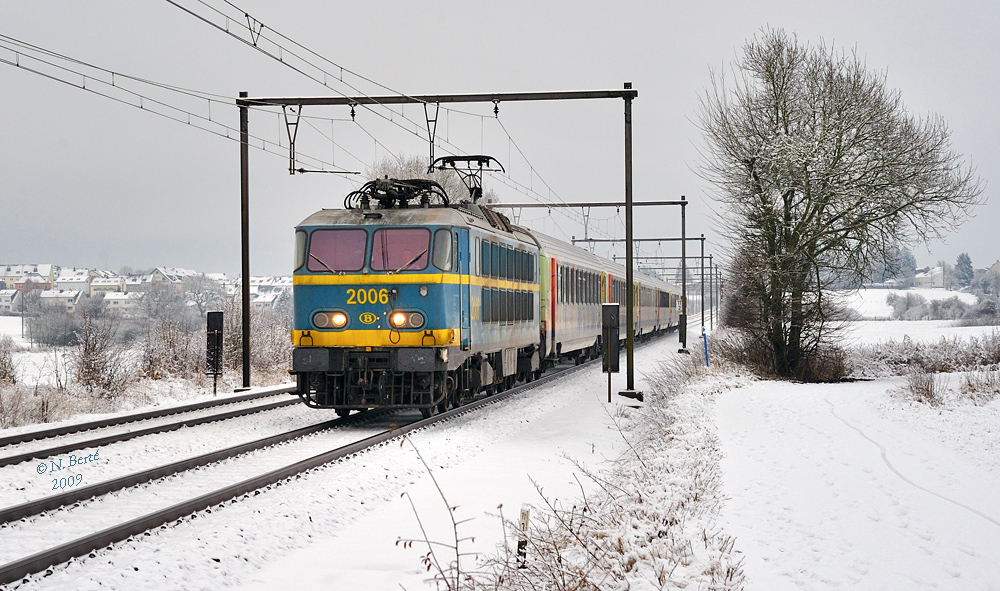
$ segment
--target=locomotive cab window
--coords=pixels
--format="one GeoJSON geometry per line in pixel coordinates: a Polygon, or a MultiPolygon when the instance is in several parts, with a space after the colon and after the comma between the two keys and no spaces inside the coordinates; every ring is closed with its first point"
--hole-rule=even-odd
{"type": "Polygon", "coordinates": [[[443,271],[449,271],[452,269],[453,257],[453,247],[452,238],[450,230],[442,228],[435,231],[434,238],[434,248],[432,260],[435,267],[443,271]]]}
{"type": "Polygon", "coordinates": [[[307,235],[305,231],[297,230],[295,234],[294,270],[298,270],[304,265],[306,256],[306,243],[307,235]]]}
{"type": "Polygon", "coordinates": [[[396,272],[425,270],[428,264],[430,241],[430,231],[424,228],[383,228],[375,231],[373,238],[371,261],[371,269],[377,271],[389,271],[396,272]]]}
{"type": "Polygon", "coordinates": [[[320,272],[360,271],[364,265],[367,237],[367,231],[363,229],[319,229],[312,232],[306,266],[309,271],[320,272]]]}

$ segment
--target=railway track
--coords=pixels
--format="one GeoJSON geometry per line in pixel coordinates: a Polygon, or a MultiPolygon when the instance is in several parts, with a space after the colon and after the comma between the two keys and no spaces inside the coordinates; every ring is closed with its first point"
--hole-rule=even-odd
{"type": "Polygon", "coordinates": [[[220,398],[202,402],[128,414],[110,418],[44,429],[30,431],[0,438],[0,447],[19,444],[40,439],[53,437],[125,424],[215,407],[228,405],[288,393],[294,391],[294,385],[283,385],[263,388],[256,392],[220,398]]]}
{"type": "Polygon", "coordinates": [[[397,417],[391,412],[370,412],[328,421],[129,475],[81,489],[37,500],[0,510],[0,525],[7,539],[21,537],[27,542],[17,546],[29,554],[0,565],[0,584],[6,584],[74,558],[279,482],[307,471],[358,453],[415,430],[471,412],[565,377],[599,362],[593,361],[576,366],[564,366],[539,379],[493,396],[479,399],[447,412],[401,425],[383,423],[397,417]],[[89,510],[87,500],[99,495],[106,500],[117,495],[136,497],[133,504],[113,512],[118,517],[141,513],[112,526],[96,525],[100,518],[112,512],[105,506],[80,519],[80,526],[66,526],[72,523],[71,513],[89,510]],[[52,536],[33,536],[33,530],[44,529],[51,520],[47,511],[57,517],[62,530],[71,530],[68,541],[39,550],[29,549],[52,536]],[[172,494],[158,493],[162,506],[146,511],[149,497],[140,487],[187,477],[198,484],[179,483],[172,494]],[[229,478],[235,482],[192,496],[192,492],[217,478],[199,474],[209,464],[217,465],[231,463],[229,478]],[[335,429],[346,425],[362,425],[360,430],[335,429]],[[75,527],[82,535],[73,533],[75,527]]]}
{"type": "MultiPolygon", "coordinates": [[[[298,398],[262,404],[253,404],[222,412],[188,418],[137,429],[127,429],[117,433],[73,441],[68,443],[41,448],[0,456],[0,467],[17,464],[25,461],[43,459],[75,451],[116,443],[151,434],[167,432],[280,408],[300,404],[298,398]]],[[[284,386],[278,389],[236,397],[220,402],[212,401],[142,413],[137,413],[123,417],[46,430],[51,433],[43,437],[49,438],[124,425],[128,425],[166,416],[199,411],[204,409],[256,401],[291,392],[295,386],[284,386]]],[[[2,438],[0,442],[9,446],[28,443],[44,438],[36,432],[2,438]]]]}

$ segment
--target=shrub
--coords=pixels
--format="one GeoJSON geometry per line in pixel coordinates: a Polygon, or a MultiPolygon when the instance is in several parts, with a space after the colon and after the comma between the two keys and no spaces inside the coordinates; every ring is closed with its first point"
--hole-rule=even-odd
{"type": "Polygon", "coordinates": [[[13,385],[17,383],[18,367],[13,355],[16,347],[11,337],[5,335],[0,338],[0,384],[6,384],[13,385]]]}
{"type": "Polygon", "coordinates": [[[943,337],[936,342],[922,343],[905,337],[900,341],[888,341],[870,345],[862,345],[851,348],[846,360],[848,366],[847,375],[857,378],[882,377],[892,375],[905,375],[915,368],[927,372],[943,372],[970,371],[1000,365],[1000,331],[995,330],[990,333],[965,339],[943,337]]]}
{"type": "Polygon", "coordinates": [[[69,415],[72,408],[72,400],[66,392],[49,386],[38,386],[31,388],[20,385],[8,386],[0,383],[0,428],[15,427],[30,424],[59,420],[69,415]]]}
{"type": "Polygon", "coordinates": [[[76,380],[86,388],[88,392],[97,392],[103,396],[114,398],[123,392],[133,377],[126,350],[115,344],[115,336],[117,319],[117,315],[98,315],[84,310],[81,314],[81,323],[77,333],[78,344],[70,356],[76,380]]]}
{"type": "Polygon", "coordinates": [[[986,370],[982,371],[975,371],[964,374],[960,388],[960,392],[976,405],[983,405],[988,403],[1000,394],[1000,370],[986,370]]]}
{"type": "Polygon", "coordinates": [[[936,406],[942,404],[944,392],[947,385],[947,377],[939,374],[916,370],[909,372],[906,376],[907,384],[907,388],[917,402],[923,403],[936,406]]]}
{"type": "MultiPolygon", "coordinates": [[[[750,332],[728,329],[710,338],[710,355],[715,359],[720,359],[746,368],[758,377],[771,378],[775,377],[773,355],[769,346],[755,338],[750,332]]],[[[839,381],[847,375],[846,355],[843,349],[835,345],[821,344],[810,350],[799,365],[794,378],[799,380],[811,382],[822,382],[839,381]]]]}

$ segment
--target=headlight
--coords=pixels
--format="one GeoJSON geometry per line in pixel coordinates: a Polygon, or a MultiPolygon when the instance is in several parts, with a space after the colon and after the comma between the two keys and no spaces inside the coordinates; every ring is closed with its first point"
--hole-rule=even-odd
{"type": "Polygon", "coordinates": [[[396,312],[391,315],[390,319],[390,323],[396,328],[400,328],[406,325],[407,317],[406,313],[400,312],[396,312]]]}
{"type": "Polygon", "coordinates": [[[313,324],[319,328],[330,328],[339,329],[345,327],[348,321],[348,318],[346,314],[342,312],[318,312],[312,317],[313,324]]]}
{"type": "Polygon", "coordinates": [[[391,326],[396,329],[407,328],[419,328],[424,325],[425,320],[424,315],[418,312],[410,312],[398,311],[392,313],[389,317],[389,321],[391,326]]]}

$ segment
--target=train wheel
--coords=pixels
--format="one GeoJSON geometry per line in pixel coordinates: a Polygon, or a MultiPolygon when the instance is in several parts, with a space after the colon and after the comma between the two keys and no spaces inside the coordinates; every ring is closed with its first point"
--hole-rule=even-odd
{"type": "Polygon", "coordinates": [[[432,414],[432,409],[430,408],[423,408],[423,407],[419,409],[421,414],[424,419],[429,418],[432,414]]]}
{"type": "Polygon", "coordinates": [[[335,409],[335,412],[337,416],[341,418],[345,417],[349,415],[351,411],[348,409],[335,409]]]}

